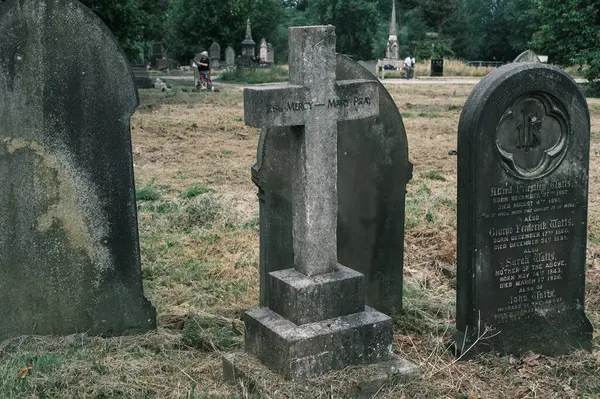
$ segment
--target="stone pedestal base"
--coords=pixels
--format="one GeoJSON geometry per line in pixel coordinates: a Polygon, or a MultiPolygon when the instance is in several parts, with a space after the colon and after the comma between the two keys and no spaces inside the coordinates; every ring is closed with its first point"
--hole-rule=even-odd
{"type": "Polygon", "coordinates": [[[237,383],[241,382],[248,389],[250,394],[268,397],[278,393],[286,393],[286,397],[297,399],[312,399],[316,397],[330,397],[363,399],[376,397],[399,397],[403,386],[419,379],[419,370],[416,365],[395,355],[391,359],[375,364],[350,367],[343,370],[329,373],[313,379],[286,380],[280,375],[270,370],[254,357],[246,353],[231,353],[223,356],[223,377],[225,381],[237,383]]]}
{"type": "Polygon", "coordinates": [[[353,365],[375,363],[390,359],[392,355],[393,327],[391,318],[368,307],[362,312],[298,326],[267,308],[252,309],[245,314],[246,337],[245,342],[246,351],[261,360],[265,365],[289,379],[317,376],[327,371],[340,369],[353,365]]]}

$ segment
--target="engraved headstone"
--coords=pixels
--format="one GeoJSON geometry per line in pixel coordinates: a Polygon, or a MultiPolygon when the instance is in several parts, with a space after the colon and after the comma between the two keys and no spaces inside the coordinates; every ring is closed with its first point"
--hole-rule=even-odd
{"type": "MultiPolygon", "coordinates": [[[[404,221],[404,206],[406,186],[412,175],[412,165],[408,160],[408,144],[401,116],[394,101],[374,75],[345,56],[337,55],[336,77],[338,81],[357,79],[365,79],[377,82],[379,89],[379,115],[374,120],[359,120],[338,122],[338,203],[337,250],[339,262],[365,275],[365,292],[367,305],[388,314],[402,309],[404,221]]],[[[294,128],[284,127],[262,128],[259,142],[257,162],[252,168],[253,181],[259,186],[260,200],[260,277],[261,306],[267,306],[269,299],[268,273],[286,268],[293,260],[291,194],[292,188],[290,159],[292,155],[289,143],[294,128]]]]}
{"type": "Polygon", "coordinates": [[[250,310],[245,314],[246,350],[271,368],[289,378],[315,376],[324,372],[357,364],[374,363],[393,359],[391,348],[393,333],[391,318],[364,305],[363,275],[337,263],[337,183],[338,121],[375,118],[379,112],[379,87],[376,82],[365,80],[336,81],[335,29],[332,25],[294,28],[289,29],[289,58],[290,84],[286,86],[244,89],[244,113],[246,123],[255,127],[294,126],[294,132],[290,137],[291,150],[293,259],[288,269],[270,273],[268,279],[271,293],[267,307],[250,310]]]}
{"type": "Polygon", "coordinates": [[[228,46],[225,52],[225,60],[226,66],[227,68],[231,68],[235,66],[235,60],[236,58],[235,51],[232,47],[228,46]]]}
{"type": "Polygon", "coordinates": [[[219,69],[220,67],[221,53],[221,49],[219,44],[215,42],[213,42],[210,47],[209,52],[210,65],[211,69],[219,69]]]}
{"type": "Polygon", "coordinates": [[[130,118],[138,103],[137,91],[127,58],[108,28],[89,10],[75,0],[10,0],[0,6],[0,165],[0,333],[0,339],[23,334],[66,334],[82,332],[112,335],[152,329],[156,324],[154,307],[143,297],[130,131],[130,118]]]}
{"type": "Polygon", "coordinates": [[[473,91],[463,109],[459,125],[458,144],[458,223],[457,346],[462,352],[476,342],[473,352],[488,350],[519,354],[531,350],[537,353],[555,355],[591,346],[592,327],[584,312],[590,131],[590,119],[586,100],[571,77],[557,68],[537,63],[506,65],[487,75],[473,91]]]}

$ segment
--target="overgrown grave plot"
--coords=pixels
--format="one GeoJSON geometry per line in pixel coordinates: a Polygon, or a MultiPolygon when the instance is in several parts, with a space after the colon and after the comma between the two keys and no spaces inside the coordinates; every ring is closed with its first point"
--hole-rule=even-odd
{"type": "MultiPolygon", "coordinates": [[[[258,303],[258,238],[256,189],[250,178],[250,166],[255,161],[258,132],[243,125],[242,93],[233,89],[217,93],[141,91],[141,104],[154,104],[151,108],[142,106],[132,118],[134,155],[145,293],[157,308],[159,329],[143,336],[107,339],[79,335],[60,338],[20,338],[0,343],[0,397],[238,398],[262,396],[250,386],[233,386],[222,383],[220,354],[242,348],[241,314],[258,303]],[[27,364],[33,365],[23,378],[19,378],[27,364]]],[[[419,364],[422,372],[421,381],[403,388],[385,387],[376,398],[437,398],[444,397],[485,398],[543,398],[596,397],[600,392],[599,334],[594,335],[594,350],[554,359],[529,354],[521,358],[487,355],[467,361],[457,361],[445,345],[454,323],[456,222],[456,158],[446,152],[456,148],[456,130],[460,109],[473,86],[455,85],[434,87],[413,85],[388,87],[402,114],[410,112],[405,103],[438,107],[439,116],[404,117],[414,175],[407,188],[405,251],[404,312],[394,315],[396,339],[393,350],[419,364]]],[[[600,100],[589,99],[592,122],[586,311],[596,330],[600,328],[600,123],[600,100]]],[[[307,382],[307,397],[325,398],[339,386],[320,379],[319,385],[307,382]]],[[[275,389],[267,394],[272,398],[290,397],[288,392],[275,389]]],[[[354,383],[350,371],[335,384],[354,383]]]]}

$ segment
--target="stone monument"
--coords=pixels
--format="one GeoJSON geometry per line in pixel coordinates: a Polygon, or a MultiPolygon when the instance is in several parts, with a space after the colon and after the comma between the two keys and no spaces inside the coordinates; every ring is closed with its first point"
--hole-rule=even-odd
{"type": "Polygon", "coordinates": [[[89,10],[75,0],[10,0],[0,6],[0,177],[0,319],[0,339],[27,334],[67,334],[88,332],[92,334],[115,335],[149,330],[155,327],[155,310],[143,295],[130,132],[130,118],[138,104],[137,90],[128,60],[108,28],[89,10]]]}
{"type": "Polygon", "coordinates": [[[221,49],[219,44],[215,42],[213,42],[210,47],[209,49],[209,53],[210,65],[211,69],[218,69],[222,66],[220,65],[221,55],[221,49]]]}
{"type": "Polygon", "coordinates": [[[294,131],[290,143],[293,149],[292,172],[292,221],[294,258],[290,268],[270,273],[268,279],[271,290],[268,306],[248,311],[245,315],[246,335],[246,350],[271,368],[289,378],[317,376],[322,373],[351,365],[375,363],[392,360],[393,328],[391,318],[364,305],[364,275],[337,263],[337,254],[337,129],[338,121],[369,118],[374,119],[379,113],[378,83],[366,80],[336,81],[335,28],[331,26],[289,28],[289,45],[290,85],[282,87],[265,87],[244,90],[244,111],[246,124],[254,127],[293,126],[294,131]]]}
{"type": "MultiPolygon", "coordinates": [[[[366,304],[384,313],[390,314],[402,310],[404,222],[404,210],[406,186],[412,175],[412,165],[408,160],[408,145],[402,119],[392,98],[374,75],[345,56],[337,55],[336,66],[336,77],[338,81],[360,79],[376,81],[379,88],[379,113],[374,121],[367,119],[338,122],[338,203],[337,250],[339,262],[365,275],[366,304]]],[[[260,137],[256,164],[252,168],[252,176],[259,189],[260,211],[260,277],[261,306],[268,306],[269,288],[267,281],[270,272],[281,270],[293,263],[293,255],[291,195],[292,188],[290,159],[292,155],[289,141],[294,129],[289,127],[262,128],[260,137]]]]}
{"type": "Polygon", "coordinates": [[[240,62],[240,66],[245,67],[249,67],[255,64],[255,43],[252,38],[252,34],[251,30],[250,19],[248,19],[247,22],[245,38],[241,43],[242,51],[240,62]]]}
{"type": "Polygon", "coordinates": [[[560,69],[538,63],[515,63],[498,68],[485,77],[472,92],[464,107],[460,118],[458,140],[458,214],[457,347],[462,353],[473,346],[472,352],[492,350],[504,353],[522,354],[529,350],[548,355],[556,355],[591,346],[592,327],[584,312],[590,132],[590,119],[586,100],[571,77],[560,69]]]}
{"type": "Polygon", "coordinates": [[[391,19],[389,36],[388,38],[385,57],[386,59],[398,61],[399,59],[399,46],[397,36],[396,10],[395,7],[395,0],[393,0],[392,13],[391,19]]]}

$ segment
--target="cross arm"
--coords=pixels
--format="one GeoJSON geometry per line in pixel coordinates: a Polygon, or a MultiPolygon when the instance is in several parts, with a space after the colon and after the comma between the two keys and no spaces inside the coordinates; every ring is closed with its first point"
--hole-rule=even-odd
{"type": "Polygon", "coordinates": [[[361,119],[379,115],[379,93],[378,82],[368,80],[359,79],[355,80],[346,80],[336,82],[336,90],[337,100],[328,100],[328,107],[334,107],[338,109],[338,121],[361,119]]]}
{"type": "Polygon", "coordinates": [[[250,126],[259,128],[277,126],[289,126],[304,125],[308,114],[312,109],[312,104],[309,100],[307,91],[304,87],[295,85],[286,85],[284,86],[267,86],[255,88],[248,88],[244,89],[244,115],[245,123],[250,126]]]}

